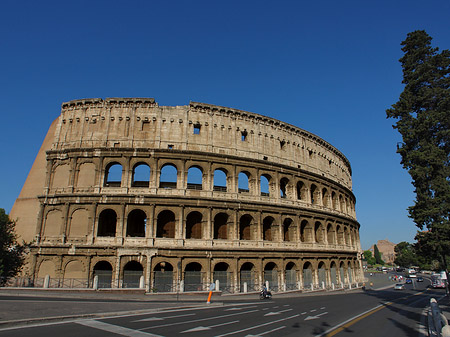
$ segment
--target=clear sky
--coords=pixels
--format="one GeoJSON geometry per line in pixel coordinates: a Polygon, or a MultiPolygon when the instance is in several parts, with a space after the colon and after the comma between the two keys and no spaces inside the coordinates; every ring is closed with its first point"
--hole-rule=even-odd
{"type": "Polygon", "coordinates": [[[450,4],[449,0],[307,1],[244,1],[180,1],[114,1],[44,1],[2,0],[0,8],[0,109],[1,122],[0,143],[0,207],[9,212],[20,191],[50,124],[59,115],[62,101],[85,98],[128,97],[153,97],[161,105],[185,105],[193,101],[225,106],[257,113],[281,120],[316,134],[339,149],[350,160],[353,171],[353,190],[357,199],[356,208],[363,250],[382,238],[393,242],[414,241],[416,229],[406,210],[415,200],[408,173],[402,169],[395,145],[402,139],[391,126],[394,121],[386,119],[385,110],[395,103],[403,89],[401,68],[398,60],[402,55],[400,44],[409,32],[423,28],[433,39],[433,45],[443,49],[450,49],[450,4]]]}

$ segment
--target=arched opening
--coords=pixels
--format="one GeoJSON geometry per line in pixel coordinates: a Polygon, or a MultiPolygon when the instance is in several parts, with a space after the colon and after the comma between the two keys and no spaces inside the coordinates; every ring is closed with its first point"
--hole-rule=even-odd
{"type": "Polygon", "coordinates": [[[227,174],[225,170],[221,169],[216,169],[214,172],[214,188],[213,186],[214,191],[225,192],[227,192],[227,174]]]}
{"type": "Polygon", "coordinates": [[[285,276],[286,290],[293,290],[297,289],[297,280],[296,275],[295,264],[292,262],[290,262],[286,264],[285,276]]]}
{"type": "Polygon", "coordinates": [[[219,281],[219,289],[215,290],[219,290],[223,292],[231,292],[231,272],[229,272],[229,266],[228,264],[224,262],[219,262],[221,263],[217,263],[214,267],[213,276],[213,280],[214,282],[219,281]]]}
{"type": "Polygon", "coordinates": [[[283,198],[287,198],[287,187],[289,183],[289,180],[286,178],[282,178],[280,181],[280,197],[283,198]]]}
{"type": "Polygon", "coordinates": [[[268,216],[269,217],[264,218],[263,223],[263,240],[268,241],[273,241],[274,239],[273,226],[274,220],[272,217],[268,216]]]}
{"type": "Polygon", "coordinates": [[[261,196],[265,196],[269,197],[270,195],[270,190],[269,186],[271,178],[269,175],[265,174],[260,176],[260,192],[261,196]]]}
{"type": "Polygon", "coordinates": [[[240,217],[239,226],[239,239],[242,240],[251,240],[252,238],[251,227],[253,219],[250,215],[244,215],[240,217]]]}
{"type": "Polygon", "coordinates": [[[297,199],[300,200],[305,200],[305,196],[304,194],[305,190],[305,186],[303,182],[302,181],[298,181],[296,185],[296,189],[297,199]]]}
{"type": "Polygon", "coordinates": [[[111,209],[106,209],[101,212],[99,216],[97,236],[102,237],[114,237],[116,234],[116,232],[117,216],[115,211],[111,209]]]}
{"type": "Polygon", "coordinates": [[[173,267],[170,263],[166,262],[160,262],[155,266],[154,271],[154,275],[153,280],[154,278],[153,290],[156,292],[172,292],[174,289],[174,282],[173,267]]]}
{"type": "Polygon", "coordinates": [[[105,175],[104,186],[107,187],[119,187],[121,186],[122,174],[122,165],[118,163],[114,162],[115,163],[111,163],[106,166],[105,175]]]}
{"type": "Polygon", "coordinates": [[[246,172],[247,171],[243,171],[239,173],[238,178],[238,189],[239,193],[249,193],[249,183],[250,173],[246,172]]]}
{"type": "Polygon", "coordinates": [[[93,270],[94,277],[97,276],[98,278],[98,288],[111,288],[112,278],[112,271],[113,271],[112,267],[110,263],[106,261],[101,261],[97,263],[96,263],[93,270]]]}
{"type": "Polygon", "coordinates": [[[327,229],[327,238],[328,244],[335,244],[335,231],[332,225],[330,224],[328,224],[327,229]]]}
{"type": "Polygon", "coordinates": [[[224,240],[228,239],[228,223],[227,225],[228,219],[228,215],[225,213],[218,213],[214,218],[214,239],[222,239],[224,240]]]}
{"type": "Polygon", "coordinates": [[[187,189],[200,190],[202,190],[202,187],[203,173],[200,167],[194,166],[193,166],[188,169],[187,182],[187,189]]]}
{"type": "Polygon", "coordinates": [[[123,279],[122,288],[139,288],[140,284],[140,279],[142,275],[143,277],[143,268],[142,266],[139,262],[135,261],[130,261],[124,266],[123,275],[123,279]]]}
{"type": "Polygon", "coordinates": [[[347,283],[346,282],[345,273],[344,264],[342,261],[340,264],[340,282],[343,284],[347,283]]]}
{"type": "Polygon", "coordinates": [[[129,237],[145,237],[146,229],[147,218],[145,212],[139,209],[136,209],[131,211],[128,215],[127,221],[127,225],[126,236],[129,237]]]}
{"type": "Polygon", "coordinates": [[[132,178],[132,187],[149,187],[150,175],[150,167],[145,163],[138,163],[133,167],[132,178]]]}
{"type": "Polygon", "coordinates": [[[303,220],[300,225],[300,236],[301,242],[312,242],[312,230],[307,220],[303,220]]]}
{"type": "Polygon", "coordinates": [[[173,212],[168,210],[164,210],[158,214],[157,221],[157,231],[156,236],[162,238],[175,238],[175,216],[173,212]]]}
{"type": "Polygon", "coordinates": [[[291,241],[295,241],[295,229],[293,224],[293,220],[289,218],[286,218],[283,222],[283,235],[284,241],[288,241],[287,242],[291,241]]]}
{"type": "Polygon", "coordinates": [[[184,283],[185,291],[202,291],[203,289],[202,276],[202,267],[199,263],[194,262],[187,264],[185,268],[184,279],[184,283]]]}
{"type": "Polygon", "coordinates": [[[315,239],[316,243],[324,243],[324,233],[322,224],[320,222],[316,222],[315,225],[315,239]]]}
{"type": "Polygon", "coordinates": [[[265,265],[264,270],[264,279],[265,283],[269,282],[269,289],[274,291],[278,291],[278,272],[276,264],[272,262],[270,262],[265,265]]]}
{"type": "Polygon", "coordinates": [[[186,239],[202,239],[202,214],[198,212],[194,211],[194,212],[189,213],[186,220],[186,239]]]}
{"type": "Polygon", "coordinates": [[[328,286],[327,285],[326,270],[324,262],[320,262],[319,265],[318,269],[319,287],[320,287],[324,289],[328,286]]]}
{"type": "Polygon", "coordinates": [[[337,242],[339,245],[343,245],[344,243],[344,232],[341,226],[338,225],[336,228],[337,236],[337,242]]]}
{"type": "Polygon", "coordinates": [[[306,289],[311,289],[313,282],[313,272],[312,274],[313,269],[311,263],[307,262],[303,265],[303,288],[306,289]]]}
{"type": "Polygon", "coordinates": [[[317,187],[313,184],[312,183],[310,190],[310,194],[311,204],[315,205],[316,204],[318,203],[317,196],[317,187]]]}
{"type": "Polygon", "coordinates": [[[246,285],[248,291],[252,291],[259,290],[256,281],[256,274],[254,270],[255,269],[253,264],[249,262],[246,262],[241,266],[240,271],[240,291],[244,293],[245,285],[246,285]]]}
{"type": "Polygon", "coordinates": [[[322,191],[322,204],[324,207],[328,207],[329,206],[328,201],[328,192],[326,188],[323,188],[322,191]]]}
{"type": "Polygon", "coordinates": [[[176,189],[177,187],[177,169],[175,165],[171,164],[165,164],[161,169],[160,181],[159,188],[176,189]]]}
{"type": "Polygon", "coordinates": [[[332,192],[331,196],[332,200],[332,208],[335,210],[339,209],[338,208],[338,202],[337,197],[335,192],[332,192]]]}
{"type": "Polygon", "coordinates": [[[333,261],[331,264],[330,271],[330,275],[331,283],[335,285],[336,286],[338,282],[336,281],[338,280],[337,269],[336,265],[333,261]]]}
{"type": "Polygon", "coordinates": [[[347,270],[348,274],[348,283],[351,284],[353,283],[353,269],[350,261],[348,264],[347,270]]]}

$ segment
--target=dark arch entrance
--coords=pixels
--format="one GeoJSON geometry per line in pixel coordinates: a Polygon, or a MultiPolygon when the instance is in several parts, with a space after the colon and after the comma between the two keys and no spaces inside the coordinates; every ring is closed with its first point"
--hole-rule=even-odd
{"type": "Polygon", "coordinates": [[[174,280],[173,267],[170,263],[166,262],[161,262],[155,266],[154,271],[154,282],[152,291],[157,292],[171,292],[175,290],[174,280]]]}
{"type": "Polygon", "coordinates": [[[94,277],[97,276],[98,278],[98,288],[111,288],[112,278],[112,271],[113,271],[112,267],[110,263],[106,261],[101,261],[95,264],[93,271],[94,277]]]}
{"type": "Polygon", "coordinates": [[[202,267],[199,263],[194,262],[187,264],[185,268],[184,279],[184,287],[185,291],[202,291],[203,289],[202,276],[202,267]]]}
{"type": "Polygon", "coordinates": [[[223,292],[228,292],[228,293],[232,292],[231,285],[232,274],[229,270],[229,266],[228,264],[224,262],[219,262],[221,263],[217,263],[214,267],[213,278],[213,282],[219,281],[219,290],[223,292]]]}
{"type": "Polygon", "coordinates": [[[122,287],[125,288],[139,288],[141,275],[142,277],[143,275],[143,268],[141,264],[139,262],[135,261],[130,261],[124,266],[123,275],[123,280],[122,287]]]}
{"type": "Polygon", "coordinates": [[[240,273],[240,291],[243,292],[244,290],[244,283],[246,283],[248,292],[249,291],[255,291],[260,290],[258,284],[257,286],[255,268],[253,264],[250,262],[246,262],[241,266],[240,273]]]}

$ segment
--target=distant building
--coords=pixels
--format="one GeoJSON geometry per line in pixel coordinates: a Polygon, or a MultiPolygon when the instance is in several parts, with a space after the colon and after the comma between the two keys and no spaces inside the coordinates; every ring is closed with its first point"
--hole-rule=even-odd
{"type": "MultiPolygon", "coordinates": [[[[384,239],[386,240],[379,240],[376,244],[381,255],[382,259],[385,263],[392,264],[394,263],[395,256],[395,252],[394,249],[396,245],[396,244],[389,241],[390,240],[384,239]]],[[[369,250],[374,254],[374,246],[373,244],[369,250]]]]}

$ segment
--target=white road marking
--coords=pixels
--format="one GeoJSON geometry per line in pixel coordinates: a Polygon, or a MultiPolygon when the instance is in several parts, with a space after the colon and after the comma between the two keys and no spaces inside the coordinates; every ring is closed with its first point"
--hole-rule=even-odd
{"type": "Polygon", "coordinates": [[[206,321],[211,320],[228,317],[239,315],[242,315],[248,313],[258,312],[260,310],[251,310],[249,311],[243,312],[239,312],[225,315],[215,316],[207,318],[187,321],[177,322],[153,326],[147,327],[145,327],[137,330],[143,331],[144,330],[158,328],[183,324],[185,324],[195,322],[206,321]]]}
{"type": "Polygon", "coordinates": [[[158,335],[152,334],[123,327],[102,322],[94,320],[85,320],[76,322],[77,324],[96,329],[109,332],[120,335],[131,337],[161,337],[158,335]]]}
{"type": "Polygon", "coordinates": [[[238,308],[240,307],[235,307],[223,310],[226,311],[234,311],[247,309],[251,308],[255,308],[257,306],[249,306],[247,307],[242,307],[238,308]]]}
{"type": "Polygon", "coordinates": [[[320,316],[327,314],[329,313],[327,312],[323,312],[323,313],[315,315],[316,316],[308,316],[303,320],[311,320],[320,318],[320,316]]]}
{"type": "Polygon", "coordinates": [[[294,309],[287,309],[285,310],[284,310],[276,312],[270,312],[264,315],[265,316],[279,315],[280,314],[288,311],[292,311],[294,309]]]}
{"type": "Polygon", "coordinates": [[[166,319],[182,317],[190,316],[194,316],[196,315],[192,313],[192,314],[177,315],[173,316],[159,317],[152,317],[136,320],[130,322],[138,322],[153,321],[162,320],[166,319]]]}
{"type": "Polygon", "coordinates": [[[286,326],[282,326],[265,332],[263,333],[261,333],[257,336],[262,336],[276,331],[286,328],[286,326]]]}
{"type": "Polygon", "coordinates": [[[181,333],[193,332],[209,330],[212,328],[216,327],[221,326],[232,324],[239,322],[239,320],[235,321],[233,321],[219,324],[208,326],[201,326],[197,327],[187,330],[180,332],[181,333]]]}
{"type": "Polygon", "coordinates": [[[291,316],[285,318],[270,322],[261,324],[247,328],[239,330],[216,336],[214,337],[221,337],[235,334],[246,331],[259,328],[263,326],[264,326],[277,323],[283,321],[284,321],[300,316],[299,314],[291,316]]]}

